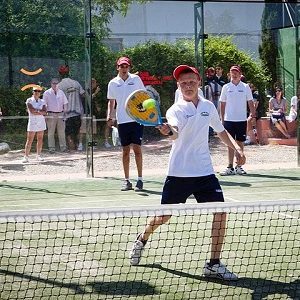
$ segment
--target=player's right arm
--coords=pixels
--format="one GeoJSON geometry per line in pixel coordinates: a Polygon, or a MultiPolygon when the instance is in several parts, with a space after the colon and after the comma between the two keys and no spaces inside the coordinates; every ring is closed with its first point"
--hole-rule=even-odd
{"type": "Polygon", "coordinates": [[[169,125],[171,124],[165,123],[158,127],[158,128],[161,133],[162,134],[170,137],[171,140],[174,140],[178,138],[178,127],[174,126],[169,125]],[[171,133],[172,131],[172,135],[171,133]]]}

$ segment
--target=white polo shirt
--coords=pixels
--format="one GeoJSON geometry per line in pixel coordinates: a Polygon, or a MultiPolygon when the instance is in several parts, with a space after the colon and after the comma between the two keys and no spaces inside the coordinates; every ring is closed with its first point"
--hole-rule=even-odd
{"type": "Polygon", "coordinates": [[[208,137],[209,125],[217,132],[222,132],[224,128],[221,122],[217,111],[213,103],[199,96],[200,100],[196,109],[193,103],[180,99],[170,107],[166,114],[167,120],[170,125],[178,127],[178,137],[173,143],[169,159],[168,172],[168,176],[187,177],[192,177],[205,176],[214,174],[208,143],[208,137]]]}
{"type": "Polygon", "coordinates": [[[68,102],[67,98],[65,94],[62,90],[58,89],[57,90],[56,94],[52,87],[51,89],[46,90],[43,95],[43,98],[46,103],[48,112],[56,112],[54,113],[63,112],[64,110],[64,105],[68,103],[68,102]]]}
{"type": "Polygon", "coordinates": [[[114,78],[110,81],[108,85],[107,98],[110,99],[115,99],[117,103],[116,113],[116,117],[118,124],[133,122],[134,120],[127,115],[125,108],[125,103],[128,96],[133,92],[139,89],[146,90],[142,81],[140,77],[134,74],[128,73],[129,77],[124,81],[119,75],[114,78]]]}
{"type": "Polygon", "coordinates": [[[225,121],[234,121],[232,122],[247,121],[247,101],[253,100],[252,92],[248,84],[244,84],[241,80],[237,86],[231,82],[224,85],[222,89],[219,101],[222,102],[226,102],[224,118],[225,121]]]}

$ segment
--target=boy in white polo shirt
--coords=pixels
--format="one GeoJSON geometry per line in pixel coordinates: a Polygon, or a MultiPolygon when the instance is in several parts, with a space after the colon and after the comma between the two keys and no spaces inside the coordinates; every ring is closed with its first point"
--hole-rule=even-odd
{"type": "MultiPolygon", "coordinates": [[[[246,140],[247,122],[247,104],[249,105],[250,113],[249,118],[255,118],[255,108],[253,102],[253,96],[249,85],[241,81],[241,70],[239,66],[231,66],[230,71],[231,81],[223,86],[220,97],[220,110],[221,120],[225,128],[243,151],[244,147],[244,141],[246,140]]],[[[223,176],[239,174],[240,175],[245,175],[247,174],[239,163],[233,169],[234,151],[231,147],[228,147],[228,166],[225,171],[219,174],[223,176]]]]}
{"type": "MultiPolygon", "coordinates": [[[[223,193],[217,178],[215,176],[209,151],[208,140],[208,135],[209,125],[213,128],[223,142],[234,150],[237,161],[241,165],[245,163],[245,158],[243,153],[239,147],[223,127],[214,104],[198,95],[198,88],[200,84],[200,76],[196,68],[185,65],[180,65],[174,70],[173,75],[180,87],[183,97],[168,110],[166,115],[168,123],[162,125],[159,129],[162,134],[169,135],[173,142],[169,160],[168,173],[164,186],[162,195],[161,204],[168,204],[185,203],[188,197],[193,194],[198,202],[224,202],[223,193]]],[[[220,256],[225,235],[226,221],[226,213],[215,213],[213,218],[212,229],[216,234],[212,235],[211,260],[204,265],[204,275],[210,277],[218,278],[228,280],[237,280],[237,276],[226,268],[220,261],[220,256]]],[[[153,232],[161,225],[167,222],[172,216],[157,216],[150,219],[143,232],[139,234],[132,247],[129,258],[132,265],[137,265],[140,261],[142,252],[147,241],[153,232]]]]}
{"type": "Polygon", "coordinates": [[[109,82],[108,86],[107,97],[109,100],[107,116],[107,121],[112,121],[115,104],[117,102],[116,113],[116,118],[118,125],[118,130],[122,148],[122,158],[125,180],[121,190],[123,191],[132,190],[132,184],[129,179],[130,151],[131,144],[133,149],[138,173],[138,177],[135,190],[139,191],[143,189],[142,167],[142,152],[141,145],[143,134],[143,126],[134,121],[126,112],[125,107],[125,103],[128,96],[133,92],[140,89],[146,90],[142,81],[138,75],[132,74],[129,72],[131,67],[131,60],[127,57],[120,57],[116,62],[118,75],[109,82]]]}

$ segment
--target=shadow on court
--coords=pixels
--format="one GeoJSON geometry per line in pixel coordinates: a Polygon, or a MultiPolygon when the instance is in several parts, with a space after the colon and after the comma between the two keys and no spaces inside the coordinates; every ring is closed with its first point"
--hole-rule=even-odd
{"type": "MultiPolygon", "coordinates": [[[[116,181],[121,182],[125,181],[124,180],[124,178],[120,177],[113,177],[103,176],[105,177],[100,176],[96,176],[95,178],[102,179],[107,179],[116,181]]],[[[162,186],[164,182],[165,177],[164,176],[162,180],[150,180],[152,179],[143,180],[144,182],[144,184],[151,183],[157,184],[162,186]]],[[[135,182],[135,181],[136,180],[132,181],[135,182]]]]}
{"type": "Polygon", "coordinates": [[[27,187],[23,186],[19,186],[7,184],[1,184],[0,182],[0,188],[3,188],[15,190],[20,190],[32,192],[36,192],[52,194],[65,195],[79,197],[83,197],[82,195],[78,195],[70,193],[63,193],[59,192],[51,191],[47,189],[39,188],[27,187]]]}
{"type": "Polygon", "coordinates": [[[247,174],[247,177],[262,178],[275,179],[279,179],[295,181],[300,181],[300,176],[286,176],[280,175],[264,174],[251,173],[247,174]]]}
{"type": "MultiPolygon", "coordinates": [[[[156,295],[160,293],[154,289],[156,288],[151,285],[140,280],[134,281],[107,281],[109,282],[102,281],[88,282],[84,284],[73,283],[71,282],[65,283],[61,281],[53,279],[46,279],[39,277],[22,273],[5,270],[0,269],[0,274],[4,274],[6,276],[11,276],[15,278],[20,278],[26,280],[26,288],[29,289],[27,281],[43,283],[47,286],[42,289],[47,290],[48,285],[51,292],[55,287],[60,289],[63,288],[68,289],[73,291],[72,295],[73,294],[92,294],[124,296],[129,296],[133,295],[135,296],[156,295]]],[[[70,279],[66,279],[67,282],[70,279]]],[[[20,286],[20,283],[17,284],[20,286]]],[[[14,293],[15,295],[15,288],[14,293]]]]}
{"type": "Polygon", "coordinates": [[[223,186],[230,186],[235,187],[233,186],[246,187],[251,187],[252,185],[253,184],[242,182],[237,182],[225,181],[219,180],[220,185],[223,186]]]}
{"type": "Polygon", "coordinates": [[[300,299],[300,278],[290,283],[285,283],[261,278],[257,278],[243,277],[236,281],[223,281],[218,279],[208,278],[201,275],[194,275],[181,271],[171,269],[164,267],[159,264],[144,264],[137,267],[153,268],[157,269],[176,275],[176,276],[190,278],[196,280],[210,282],[215,283],[226,286],[235,287],[248,288],[253,300],[260,300],[265,299],[269,296],[276,294],[287,295],[291,299],[295,300],[300,299]]]}

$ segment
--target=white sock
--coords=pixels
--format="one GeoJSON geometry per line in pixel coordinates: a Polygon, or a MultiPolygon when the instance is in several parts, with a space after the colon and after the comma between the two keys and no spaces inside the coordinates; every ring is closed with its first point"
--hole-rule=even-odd
{"type": "Polygon", "coordinates": [[[139,180],[143,181],[143,177],[138,177],[137,181],[138,180],[139,180]]]}

